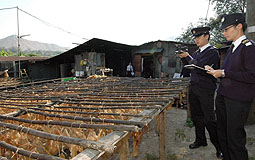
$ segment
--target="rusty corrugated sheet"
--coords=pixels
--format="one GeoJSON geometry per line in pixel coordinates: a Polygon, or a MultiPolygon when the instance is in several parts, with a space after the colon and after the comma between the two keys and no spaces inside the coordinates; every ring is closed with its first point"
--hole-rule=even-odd
{"type": "Polygon", "coordinates": [[[20,61],[32,60],[36,60],[37,61],[49,59],[48,57],[25,57],[11,56],[7,57],[3,56],[0,56],[0,61],[17,61],[22,60],[20,61]]]}

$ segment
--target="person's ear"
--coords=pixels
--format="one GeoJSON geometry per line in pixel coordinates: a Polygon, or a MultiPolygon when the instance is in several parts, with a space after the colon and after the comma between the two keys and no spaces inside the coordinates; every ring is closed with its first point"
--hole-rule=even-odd
{"type": "Polygon", "coordinates": [[[241,23],[240,23],[235,27],[239,30],[242,30],[242,26],[243,27],[241,23]]]}
{"type": "Polygon", "coordinates": [[[209,39],[209,35],[207,34],[203,36],[207,39],[209,39]]]}

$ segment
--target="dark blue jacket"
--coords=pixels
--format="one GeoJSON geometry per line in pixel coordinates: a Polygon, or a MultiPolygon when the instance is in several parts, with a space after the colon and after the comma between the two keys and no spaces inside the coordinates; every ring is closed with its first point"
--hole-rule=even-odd
{"type": "MultiPolygon", "coordinates": [[[[209,65],[210,67],[213,63],[213,68],[216,69],[220,68],[219,67],[220,58],[218,50],[212,46],[210,46],[208,47],[200,53],[199,54],[199,50],[198,50],[192,54],[192,60],[190,57],[182,58],[182,62],[185,64],[194,64],[203,68],[204,68],[205,65],[209,65]]],[[[191,79],[190,81],[191,85],[196,85],[202,88],[211,89],[209,90],[214,90],[216,89],[216,85],[217,79],[215,78],[211,75],[202,70],[198,69],[193,69],[195,70],[191,70],[191,79]]]]}
{"type": "Polygon", "coordinates": [[[255,45],[250,42],[249,42],[245,44],[242,43],[237,47],[233,53],[230,53],[230,50],[228,50],[227,55],[225,59],[223,65],[222,69],[223,68],[225,72],[225,78],[222,78],[220,84],[218,91],[218,93],[219,93],[229,98],[230,98],[242,101],[252,101],[255,96],[255,45]]]}

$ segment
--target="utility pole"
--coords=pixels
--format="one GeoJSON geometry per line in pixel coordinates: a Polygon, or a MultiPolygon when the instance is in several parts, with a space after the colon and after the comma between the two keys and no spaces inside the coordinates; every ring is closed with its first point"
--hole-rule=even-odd
{"type": "Polygon", "coordinates": [[[21,69],[21,62],[20,61],[21,57],[20,59],[21,55],[20,40],[21,38],[26,36],[30,36],[30,34],[25,35],[21,35],[20,37],[19,28],[19,9],[17,5],[16,9],[17,7],[17,45],[18,43],[17,50],[18,53],[17,54],[19,58],[17,59],[19,59],[18,64],[18,74],[20,79],[21,77],[21,71],[20,73],[21,69]]]}
{"type": "Polygon", "coordinates": [[[253,40],[254,42],[255,40],[255,9],[254,11],[255,1],[253,0],[247,0],[247,4],[246,7],[247,5],[246,14],[246,21],[248,25],[247,32],[247,34],[248,38],[253,40]]]}
{"type": "Polygon", "coordinates": [[[20,52],[20,46],[19,39],[20,41],[19,30],[19,12],[18,14],[19,9],[17,5],[17,44],[18,42],[17,51],[18,53],[17,54],[19,58],[17,59],[19,59],[18,64],[18,71],[19,79],[21,75],[20,74],[20,55],[21,57],[20,52]]]}
{"type": "MultiPolygon", "coordinates": [[[[247,0],[246,17],[246,21],[248,25],[246,36],[247,34],[248,38],[254,41],[255,41],[255,17],[254,19],[255,15],[255,9],[254,11],[255,1],[253,0],[247,0]]],[[[255,124],[255,99],[254,97],[252,104],[249,116],[247,123],[248,124],[255,124]]]]}

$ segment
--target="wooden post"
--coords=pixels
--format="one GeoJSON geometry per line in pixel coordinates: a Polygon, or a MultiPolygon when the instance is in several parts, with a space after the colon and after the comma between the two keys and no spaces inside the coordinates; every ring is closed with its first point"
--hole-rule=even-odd
{"type": "Polygon", "coordinates": [[[165,125],[166,110],[164,109],[160,114],[160,125],[159,123],[160,127],[160,149],[159,153],[160,151],[160,160],[166,160],[166,148],[165,139],[166,141],[165,137],[166,137],[165,131],[166,123],[165,125]]]}
{"type": "MultiPolygon", "coordinates": [[[[248,26],[247,30],[247,34],[245,34],[249,37],[248,38],[254,41],[255,41],[255,18],[254,20],[255,14],[255,9],[254,11],[255,1],[253,0],[247,0],[247,6],[246,19],[248,26]]],[[[248,119],[247,124],[255,124],[255,98],[254,98],[251,108],[250,114],[248,119]]]]}
{"type": "Polygon", "coordinates": [[[127,136],[124,138],[123,139],[119,145],[118,144],[119,150],[119,156],[118,158],[122,160],[128,160],[129,158],[129,153],[130,155],[129,148],[129,141],[128,143],[129,136],[127,136]]]}
{"type": "Polygon", "coordinates": [[[186,92],[187,96],[187,118],[191,118],[190,108],[189,97],[189,85],[187,88],[187,94],[186,92]]]}

